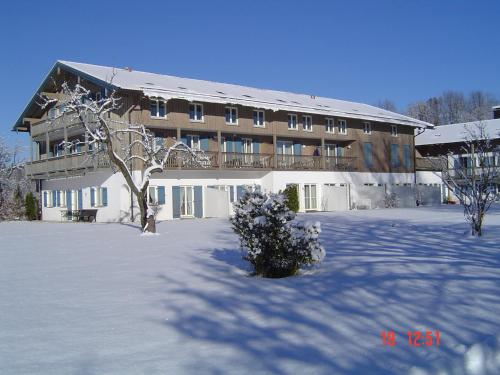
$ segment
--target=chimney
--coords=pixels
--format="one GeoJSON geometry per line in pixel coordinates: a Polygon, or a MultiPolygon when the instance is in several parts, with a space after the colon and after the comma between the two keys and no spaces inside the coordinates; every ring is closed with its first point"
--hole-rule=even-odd
{"type": "Polygon", "coordinates": [[[491,109],[493,109],[493,118],[496,119],[500,119],[500,105],[496,106],[495,106],[491,109]]]}

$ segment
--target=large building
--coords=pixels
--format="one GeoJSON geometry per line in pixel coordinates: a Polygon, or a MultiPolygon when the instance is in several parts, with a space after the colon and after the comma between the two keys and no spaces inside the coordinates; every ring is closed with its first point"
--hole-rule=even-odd
{"type": "Polygon", "coordinates": [[[113,172],[106,157],[89,160],[85,133],[81,123],[56,115],[64,110],[61,89],[62,82],[78,83],[91,90],[93,97],[107,96],[112,89],[122,100],[122,107],[110,116],[111,121],[144,124],[152,131],[159,142],[170,144],[180,139],[193,148],[201,149],[211,158],[210,166],[202,168],[174,161],[165,172],[154,175],[149,189],[150,201],[158,206],[158,219],[227,216],[231,211],[231,202],[239,198],[245,186],[256,185],[267,191],[278,192],[290,184],[298,185],[301,211],[338,210],[381,207],[388,191],[396,191],[407,205],[412,205],[415,199],[409,193],[415,184],[414,129],[432,127],[427,123],[369,105],[308,95],[298,94],[142,72],[127,68],[121,69],[59,60],[50,71],[14,126],[14,130],[29,132],[32,145],[31,159],[26,168],[29,175],[38,182],[44,220],[60,220],[62,211],[93,208],[97,210],[97,222],[129,220],[137,210],[122,174],[113,172]],[[62,101],[44,110],[36,103],[38,93],[62,101]],[[61,147],[61,142],[76,141],[72,149],[61,147]]]}
{"type": "MultiPolygon", "coordinates": [[[[467,150],[465,140],[470,137],[470,132],[477,132],[477,126],[483,127],[485,133],[491,141],[492,147],[500,147],[500,105],[493,108],[493,119],[487,120],[464,123],[460,123],[438,126],[433,129],[427,129],[416,136],[416,154],[417,184],[432,186],[439,185],[441,188],[443,201],[458,201],[454,193],[448,189],[446,185],[442,181],[440,169],[443,163],[442,158],[444,155],[448,161],[445,167],[451,170],[465,168],[472,172],[472,167],[477,169],[479,164],[467,150]]],[[[500,169],[500,160],[491,152],[489,164],[500,169]]],[[[500,178],[493,184],[492,188],[498,193],[500,192],[500,178]]]]}

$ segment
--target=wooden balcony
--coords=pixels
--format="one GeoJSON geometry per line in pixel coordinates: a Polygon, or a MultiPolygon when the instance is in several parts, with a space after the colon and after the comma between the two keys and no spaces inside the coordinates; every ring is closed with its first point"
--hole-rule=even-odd
{"type": "Polygon", "coordinates": [[[417,171],[440,171],[444,169],[445,168],[447,168],[446,163],[442,158],[436,157],[416,157],[415,162],[415,166],[417,171]]]}
{"type": "Polygon", "coordinates": [[[69,175],[78,175],[90,171],[94,171],[98,169],[110,168],[110,161],[106,154],[99,154],[94,157],[91,156],[86,153],[75,153],[77,154],[72,154],[47,158],[40,160],[26,163],[26,173],[33,178],[41,178],[62,176],[69,175]]]}

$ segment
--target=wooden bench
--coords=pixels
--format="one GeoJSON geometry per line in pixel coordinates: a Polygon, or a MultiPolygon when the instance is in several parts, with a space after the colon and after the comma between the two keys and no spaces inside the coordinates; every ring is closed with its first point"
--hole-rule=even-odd
{"type": "Polygon", "coordinates": [[[80,210],[61,210],[61,222],[64,219],[68,221],[72,221],[76,219],[76,221],[81,221],[94,222],[96,221],[97,209],[84,209],[80,210]]]}

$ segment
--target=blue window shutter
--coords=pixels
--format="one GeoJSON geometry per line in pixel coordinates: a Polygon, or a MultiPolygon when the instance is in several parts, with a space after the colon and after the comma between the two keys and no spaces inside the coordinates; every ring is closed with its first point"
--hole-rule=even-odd
{"type": "Polygon", "coordinates": [[[57,206],[57,194],[55,190],[53,190],[52,193],[52,206],[55,207],[57,206]]]}
{"type": "Polygon", "coordinates": [[[163,186],[158,186],[157,190],[158,196],[158,204],[161,205],[165,204],[165,187],[163,186]]]}
{"type": "Polygon", "coordinates": [[[365,165],[367,168],[371,168],[373,165],[372,145],[371,143],[367,142],[365,142],[363,146],[364,146],[364,153],[365,165]]]}
{"type": "Polygon", "coordinates": [[[92,188],[90,190],[90,201],[91,203],[90,202],[91,207],[95,207],[95,190],[96,189],[92,188]]]}
{"type": "Polygon", "coordinates": [[[68,210],[71,210],[72,208],[72,192],[71,190],[67,190],[66,193],[66,206],[68,210]]]}
{"type": "Polygon", "coordinates": [[[107,188],[105,187],[103,187],[102,190],[102,202],[103,206],[107,206],[108,204],[107,188]]]}
{"type": "Polygon", "coordinates": [[[237,192],[236,196],[236,200],[239,201],[243,195],[245,191],[245,186],[241,185],[239,185],[235,188],[237,188],[236,192],[237,192]]]}
{"type": "Polygon", "coordinates": [[[283,142],[281,141],[277,141],[276,146],[276,153],[278,154],[282,154],[283,148],[283,142]]]}
{"type": "Polygon", "coordinates": [[[207,136],[202,136],[200,139],[200,144],[201,150],[206,151],[210,150],[209,149],[209,140],[207,136]]]}
{"type": "Polygon", "coordinates": [[[81,210],[83,206],[83,196],[81,188],[79,191],[78,189],[78,209],[81,210]]]}
{"type": "Polygon", "coordinates": [[[187,145],[187,140],[186,136],[181,136],[181,137],[180,141],[185,144],[187,145]]]}
{"type": "Polygon", "coordinates": [[[204,217],[203,216],[203,190],[202,186],[194,186],[194,213],[195,217],[200,218],[204,217]]]}
{"type": "Polygon", "coordinates": [[[235,152],[237,153],[241,153],[242,151],[242,145],[240,137],[239,139],[238,137],[235,141],[235,152]]]}
{"type": "Polygon", "coordinates": [[[180,204],[180,187],[178,186],[173,186],[172,189],[172,198],[173,214],[173,218],[180,218],[180,204]]]}
{"type": "Polygon", "coordinates": [[[44,207],[47,207],[48,202],[47,201],[47,193],[45,190],[43,194],[44,202],[44,207]]]}
{"type": "Polygon", "coordinates": [[[233,203],[235,201],[234,196],[234,186],[232,185],[228,188],[230,188],[230,202],[233,203]]]}
{"type": "Polygon", "coordinates": [[[412,164],[410,148],[410,145],[405,145],[403,146],[404,158],[404,164],[405,168],[411,168],[412,164]]]}
{"type": "Polygon", "coordinates": [[[255,154],[259,154],[260,152],[260,144],[259,139],[255,138],[252,140],[253,146],[253,153],[255,154]]]}
{"type": "Polygon", "coordinates": [[[82,151],[82,147],[81,143],[77,143],[76,146],[76,152],[79,153],[82,151]]]}
{"type": "Polygon", "coordinates": [[[56,205],[59,206],[61,205],[61,199],[60,190],[57,190],[56,192],[57,194],[56,205]]]}
{"type": "Polygon", "coordinates": [[[394,167],[398,167],[399,165],[399,157],[398,152],[399,154],[399,148],[397,144],[391,144],[391,165],[394,167]]]}
{"type": "Polygon", "coordinates": [[[231,152],[230,153],[234,152],[234,148],[233,141],[231,138],[228,138],[226,141],[226,148],[227,152],[231,152]]]}
{"type": "Polygon", "coordinates": [[[294,143],[293,147],[294,149],[294,155],[301,155],[301,144],[299,143],[294,143]]]}

